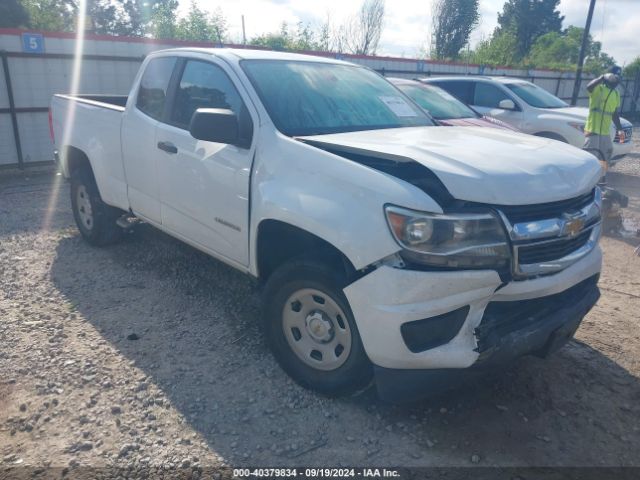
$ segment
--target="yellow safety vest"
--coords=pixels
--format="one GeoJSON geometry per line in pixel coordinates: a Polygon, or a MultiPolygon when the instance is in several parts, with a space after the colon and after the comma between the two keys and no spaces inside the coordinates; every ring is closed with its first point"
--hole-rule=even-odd
{"type": "Polygon", "coordinates": [[[589,112],[584,130],[590,133],[600,135],[609,135],[612,118],[613,113],[620,107],[620,93],[615,89],[611,89],[602,83],[595,87],[593,91],[589,94],[589,112]]]}

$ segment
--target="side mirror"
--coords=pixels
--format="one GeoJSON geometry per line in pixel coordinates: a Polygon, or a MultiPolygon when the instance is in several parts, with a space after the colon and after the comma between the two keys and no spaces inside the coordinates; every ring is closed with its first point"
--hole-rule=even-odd
{"type": "Polygon", "coordinates": [[[499,102],[498,106],[500,109],[509,110],[515,110],[516,106],[514,102],[510,99],[504,99],[499,102]]]}
{"type": "Polygon", "coordinates": [[[194,113],[191,119],[189,127],[190,133],[195,139],[213,142],[240,146],[239,124],[238,119],[232,111],[227,109],[221,109],[199,108],[194,113]]]}

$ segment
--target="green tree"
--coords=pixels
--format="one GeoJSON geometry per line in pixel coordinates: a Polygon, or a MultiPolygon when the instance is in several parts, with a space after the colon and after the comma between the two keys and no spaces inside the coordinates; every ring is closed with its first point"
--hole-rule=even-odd
{"type": "Polygon", "coordinates": [[[531,47],[537,38],[549,32],[561,32],[563,18],[558,10],[559,0],[507,0],[503,7],[503,12],[498,14],[498,26],[495,33],[510,32],[516,36],[516,58],[521,59],[527,56],[531,47]]]}
{"type": "MultiPolygon", "coordinates": [[[[584,30],[580,27],[570,26],[563,33],[551,32],[537,38],[532,47],[526,63],[531,66],[547,68],[568,69],[576,69],[584,30]]],[[[585,71],[594,72],[600,72],[614,64],[613,58],[603,52],[601,43],[593,40],[590,34],[588,38],[584,67],[585,71]]]]}
{"type": "Polygon", "coordinates": [[[151,12],[151,17],[148,32],[153,38],[162,39],[171,39],[176,37],[177,22],[176,19],[176,11],[178,7],[178,0],[164,0],[166,1],[157,2],[151,12]]]}
{"type": "Polygon", "coordinates": [[[639,75],[640,69],[640,54],[630,63],[624,68],[623,75],[628,78],[632,79],[636,78],[636,75],[639,75]]]}
{"type": "MultiPolygon", "coordinates": [[[[98,34],[113,35],[119,34],[123,29],[124,21],[121,14],[115,4],[109,0],[87,0],[86,9],[86,14],[90,19],[91,25],[85,25],[86,29],[98,34]]],[[[76,3],[76,11],[79,9],[76,3]]]]}
{"type": "Polygon", "coordinates": [[[252,38],[249,42],[250,45],[265,47],[275,50],[328,50],[329,46],[329,35],[328,24],[323,24],[317,33],[309,23],[298,22],[295,30],[291,31],[287,23],[283,22],[279,32],[273,32],[265,34],[252,38]]]}
{"type": "Polygon", "coordinates": [[[228,29],[226,19],[219,8],[211,15],[200,9],[196,2],[192,1],[187,16],[178,21],[176,29],[176,38],[187,40],[200,41],[223,42],[226,38],[228,29]]]}
{"type": "Polygon", "coordinates": [[[29,20],[29,16],[28,12],[23,5],[16,0],[3,0],[0,3],[0,27],[4,28],[13,27],[24,27],[28,26],[29,20]]]}
{"type": "Polygon", "coordinates": [[[35,29],[51,31],[70,31],[74,29],[74,18],[75,4],[70,0],[22,0],[22,4],[27,11],[29,16],[29,27],[35,29]]]}
{"type": "MultiPolygon", "coordinates": [[[[178,5],[178,0],[87,0],[86,14],[90,19],[91,25],[87,25],[87,29],[99,34],[132,36],[142,37],[154,33],[157,29],[155,23],[162,19],[170,18],[175,25],[175,11],[178,5]],[[164,17],[158,12],[165,12],[164,17]]],[[[68,3],[75,14],[79,10],[80,0],[56,0],[68,3]]],[[[44,2],[48,0],[23,0],[27,1],[44,2]]],[[[162,33],[166,33],[166,28],[162,33]]]]}
{"type": "Polygon", "coordinates": [[[249,44],[255,46],[265,47],[274,50],[285,50],[289,49],[289,40],[286,36],[281,33],[276,32],[272,32],[254,37],[250,39],[249,44]]]}
{"type": "Polygon", "coordinates": [[[141,37],[146,35],[150,26],[152,17],[152,11],[156,2],[153,0],[118,0],[121,10],[121,17],[122,21],[120,27],[121,31],[117,34],[141,37]]]}
{"type": "Polygon", "coordinates": [[[440,0],[435,4],[434,27],[434,56],[438,59],[455,59],[459,57],[460,51],[467,43],[472,30],[477,26],[479,19],[479,0],[440,0]]]}
{"type": "Polygon", "coordinates": [[[480,64],[496,66],[497,65],[514,66],[518,65],[519,61],[516,55],[516,51],[517,39],[516,35],[508,31],[500,33],[496,32],[488,39],[481,41],[476,48],[471,54],[469,61],[480,64]]]}
{"type": "Polygon", "coordinates": [[[326,19],[320,26],[317,34],[316,49],[320,51],[327,51],[331,50],[331,45],[332,41],[331,36],[331,20],[329,15],[327,15],[326,19]]]}

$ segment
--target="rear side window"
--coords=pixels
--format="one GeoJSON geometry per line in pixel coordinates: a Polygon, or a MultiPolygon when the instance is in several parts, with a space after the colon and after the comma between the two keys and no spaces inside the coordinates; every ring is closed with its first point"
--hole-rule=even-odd
{"type": "Polygon", "coordinates": [[[431,82],[434,83],[448,92],[462,102],[466,104],[473,104],[473,82],[469,81],[447,81],[437,82],[431,82]]]}
{"type": "Polygon", "coordinates": [[[488,83],[480,82],[476,82],[473,105],[490,108],[499,108],[499,102],[506,99],[510,99],[509,96],[497,87],[488,83]]]}
{"type": "Polygon", "coordinates": [[[166,101],[168,87],[170,80],[176,61],[176,57],[163,57],[152,60],[148,63],[141,80],[136,105],[138,109],[155,119],[161,120],[166,101]]]}
{"type": "Polygon", "coordinates": [[[195,111],[199,108],[205,108],[228,109],[232,111],[240,118],[243,108],[243,103],[239,94],[229,78],[221,68],[213,64],[194,60],[189,60],[185,65],[176,94],[174,105],[170,120],[172,124],[183,128],[187,128],[195,111]]]}

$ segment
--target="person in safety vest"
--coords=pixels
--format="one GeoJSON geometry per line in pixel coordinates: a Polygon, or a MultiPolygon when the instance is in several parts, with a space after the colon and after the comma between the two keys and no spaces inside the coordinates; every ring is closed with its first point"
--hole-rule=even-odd
{"type": "Polygon", "coordinates": [[[606,174],[613,150],[613,144],[610,132],[612,120],[615,126],[621,143],[625,142],[625,135],[620,122],[619,111],[621,104],[620,95],[616,88],[620,84],[622,69],[616,65],[609,69],[607,73],[596,78],[587,85],[587,89],[589,97],[589,112],[584,129],[585,139],[583,149],[590,152],[600,160],[603,170],[603,175],[599,184],[602,190],[603,212],[603,227],[605,232],[618,233],[624,230],[621,209],[628,206],[628,197],[606,185],[606,174]]]}
{"type": "Polygon", "coordinates": [[[621,104],[620,95],[616,88],[620,82],[622,70],[619,66],[612,66],[607,73],[596,78],[587,85],[587,89],[589,97],[589,112],[584,129],[585,141],[583,148],[591,153],[601,161],[605,175],[613,150],[613,145],[610,133],[611,121],[614,123],[621,142],[624,142],[624,133],[620,122],[619,111],[621,104]]]}

